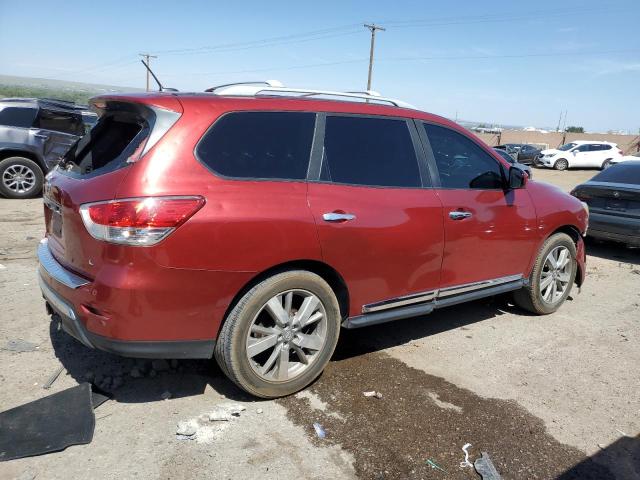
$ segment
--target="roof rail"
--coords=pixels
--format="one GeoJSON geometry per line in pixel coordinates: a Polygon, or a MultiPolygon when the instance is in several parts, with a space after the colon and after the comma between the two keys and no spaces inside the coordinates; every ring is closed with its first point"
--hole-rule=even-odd
{"type": "Polygon", "coordinates": [[[305,97],[317,96],[332,97],[336,97],[344,99],[351,99],[364,100],[372,102],[387,103],[397,107],[408,108],[416,108],[413,106],[400,100],[383,97],[377,92],[371,90],[363,92],[345,92],[305,89],[289,88],[284,86],[281,82],[274,80],[266,80],[268,81],[242,82],[221,85],[208,88],[205,92],[212,93],[217,95],[240,96],[253,96],[266,95],[281,96],[284,94],[293,94],[290,96],[305,97]]]}

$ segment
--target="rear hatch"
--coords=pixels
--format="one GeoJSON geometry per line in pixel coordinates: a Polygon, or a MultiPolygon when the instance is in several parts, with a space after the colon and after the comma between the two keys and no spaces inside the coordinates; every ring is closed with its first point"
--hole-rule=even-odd
{"type": "Polygon", "coordinates": [[[103,98],[99,97],[91,103],[100,116],[98,123],[65,154],[57,168],[48,175],[44,190],[46,234],[49,240],[49,248],[56,259],[67,268],[92,279],[96,269],[105,257],[104,253],[110,244],[98,240],[88,233],[81,216],[80,206],[88,203],[114,200],[119,187],[137,161],[146,154],[173,125],[179,117],[182,109],[178,99],[170,96],[132,98],[124,96],[103,98]]]}

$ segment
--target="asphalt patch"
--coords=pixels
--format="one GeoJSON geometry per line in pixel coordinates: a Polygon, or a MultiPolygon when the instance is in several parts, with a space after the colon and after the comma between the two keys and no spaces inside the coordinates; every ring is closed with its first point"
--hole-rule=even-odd
{"type": "MultiPolygon", "coordinates": [[[[481,397],[444,380],[408,366],[398,360],[378,352],[340,358],[330,363],[321,377],[308,389],[328,405],[325,411],[314,409],[307,398],[291,396],[277,401],[287,408],[289,419],[303,428],[317,445],[336,444],[354,456],[356,474],[362,479],[479,479],[473,467],[460,468],[460,463],[464,461],[463,444],[472,443],[469,450],[471,462],[480,457],[480,452],[487,452],[503,479],[604,479],[615,478],[606,467],[590,459],[577,449],[560,443],[547,433],[543,421],[529,413],[515,402],[481,397]],[[318,439],[313,427],[314,422],[321,424],[326,434],[324,439],[318,439]],[[382,398],[364,397],[363,392],[374,390],[382,394],[382,398]]],[[[482,375],[480,367],[469,374],[482,375]]]]}

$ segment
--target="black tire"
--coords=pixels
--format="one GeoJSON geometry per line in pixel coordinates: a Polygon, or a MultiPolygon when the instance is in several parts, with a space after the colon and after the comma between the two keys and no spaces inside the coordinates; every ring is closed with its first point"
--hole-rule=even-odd
{"type": "Polygon", "coordinates": [[[601,167],[601,170],[607,169],[610,165],[611,167],[611,159],[606,159],[603,163],[601,167]]]}
{"type": "Polygon", "coordinates": [[[44,180],[44,173],[37,163],[30,159],[22,157],[9,157],[0,161],[0,194],[5,197],[11,199],[23,199],[36,197],[41,193],[44,180]],[[24,167],[28,173],[29,179],[33,179],[33,184],[30,188],[23,190],[14,190],[7,184],[11,169],[24,167]]]}
{"type": "Polygon", "coordinates": [[[567,160],[563,158],[556,160],[554,164],[554,169],[558,170],[559,171],[563,171],[568,169],[569,165],[567,160]]]}
{"type": "Polygon", "coordinates": [[[577,270],[576,253],[576,246],[572,239],[567,234],[561,233],[557,233],[548,238],[542,246],[539,252],[527,286],[514,292],[513,298],[516,305],[535,314],[544,315],[555,312],[564,302],[570,293],[575,279],[577,270]],[[571,257],[569,264],[571,266],[568,285],[561,297],[553,303],[549,303],[543,300],[540,285],[542,272],[544,267],[544,263],[549,253],[557,247],[565,247],[569,250],[571,257]]]}
{"type": "Polygon", "coordinates": [[[217,339],[214,353],[216,360],[227,377],[242,389],[255,396],[265,398],[275,398],[292,394],[306,387],[320,375],[332,356],[338,339],[341,322],[340,308],[335,294],[329,285],[319,276],[308,271],[296,270],[277,274],[262,281],[249,290],[237,303],[230,312],[224,322],[217,339]],[[322,347],[314,361],[303,372],[289,380],[279,381],[268,381],[260,377],[254,370],[247,355],[246,348],[247,337],[254,318],[266,303],[277,294],[294,289],[301,289],[312,293],[321,301],[326,313],[326,338],[322,347]]]}

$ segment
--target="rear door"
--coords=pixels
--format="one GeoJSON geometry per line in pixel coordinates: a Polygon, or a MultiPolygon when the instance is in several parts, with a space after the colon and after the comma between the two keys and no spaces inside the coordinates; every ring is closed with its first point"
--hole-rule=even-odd
{"type": "Polygon", "coordinates": [[[513,190],[504,190],[506,168],[483,147],[466,135],[444,126],[420,122],[422,136],[432,167],[437,173],[437,192],[444,209],[445,244],[443,257],[441,289],[452,289],[471,283],[489,280],[502,280],[523,274],[527,269],[537,241],[537,219],[535,210],[526,188],[513,190]]]}
{"type": "Polygon", "coordinates": [[[441,203],[431,185],[421,150],[413,122],[406,119],[372,116],[325,114],[317,131],[308,194],[309,204],[315,219],[324,260],[343,276],[349,287],[351,316],[381,308],[375,304],[388,301],[382,309],[405,304],[400,297],[434,291],[438,288],[443,245],[443,224],[441,203]]]}

